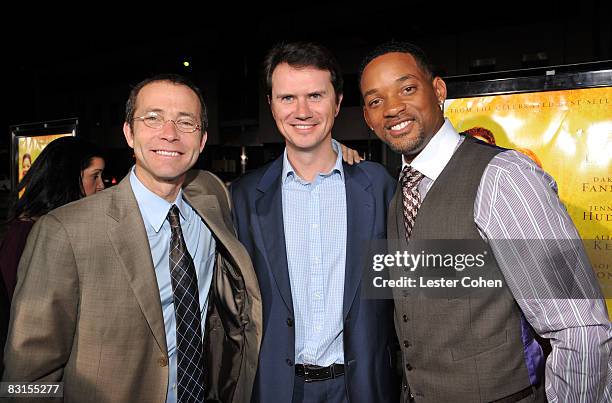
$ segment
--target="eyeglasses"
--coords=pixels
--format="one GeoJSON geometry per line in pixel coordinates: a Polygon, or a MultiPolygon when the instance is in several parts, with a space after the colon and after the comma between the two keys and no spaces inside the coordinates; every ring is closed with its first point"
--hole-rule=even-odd
{"type": "Polygon", "coordinates": [[[197,131],[201,129],[201,127],[194,119],[187,117],[182,117],[176,120],[169,119],[165,119],[162,115],[155,113],[150,113],[141,117],[136,117],[132,120],[139,120],[143,122],[147,127],[154,129],[161,129],[165,123],[169,121],[173,123],[178,131],[185,133],[192,133],[197,131]]]}

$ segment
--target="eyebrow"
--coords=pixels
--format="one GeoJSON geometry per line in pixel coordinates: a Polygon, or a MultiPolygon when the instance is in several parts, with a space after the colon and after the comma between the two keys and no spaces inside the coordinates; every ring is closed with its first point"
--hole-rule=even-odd
{"type": "MultiPolygon", "coordinates": [[[[327,91],[322,89],[323,90],[315,90],[307,93],[308,96],[315,95],[313,94],[327,95],[328,93],[327,91]]],[[[275,96],[276,99],[282,98],[288,96],[296,97],[297,95],[289,93],[280,93],[275,96]]]]}
{"type": "MultiPolygon", "coordinates": [[[[406,74],[400,77],[395,80],[396,83],[400,83],[410,79],[414,79],[418,78],[414,75],[410,74],[406,74]]],[[[372,94],[378,91],[377,87],[373,89],[369,90],[364,93],[363,98],[366,98],[367,96],[372,94]]]]}

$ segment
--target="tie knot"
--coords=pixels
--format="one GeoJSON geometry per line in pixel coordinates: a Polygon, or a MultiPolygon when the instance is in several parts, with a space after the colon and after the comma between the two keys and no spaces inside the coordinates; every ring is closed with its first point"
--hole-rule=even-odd
{"type": "Polygon", "coordinates": [[[169,211],[167,216],[167,220],[169,221],[171,228],[175,228],[180,227],[179,209],[176,205],[172,205],[169,211]]]}
{"type": "Polygon", "coordinates": [[[411,166],[407,165],[403,168],[400,176],[400,180],[404,188],[413,188],[418,185],[418,184],[423,177],[423,174],[411,166]]]}

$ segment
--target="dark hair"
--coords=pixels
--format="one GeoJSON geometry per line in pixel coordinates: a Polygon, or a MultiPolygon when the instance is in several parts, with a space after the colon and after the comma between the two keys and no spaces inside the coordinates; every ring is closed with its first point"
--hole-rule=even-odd
{"type": "Polygon", "coordinates": [[[200,102],[201,108],[201,113],[200,117],[202,129],[203,132],[207,130],[208,126],[207,108],[200,90],[195,84],[185,77],[177,74],[159,74],[142,81],[132,88],[126,103],[125,120],[133,131],[133,121],[137,97],[141,89],[147,85],[156,82],[169,82],[178,85],[184,85],[191,89],[197,96],[200,102]]]}
{"type": "Polygon", "coordinates": [[[57,139],[48,144],[35,160],[27,173],[17,187],[17,194],[23,190],[23,194],[14,205],[10,218],[37,218],[56,208],[85,196],[82,187],[81,172],[90,165],[92,158],[101,156],[100,150],[88,141],[75,137],[69,136],[57,139]]]}
{"type": "Polygon", "coordinates": [[[28,153],[24,153],[24,155],[22,157],[22,164],[24,160],[25,161],[26,157],[30,162],[31,163],[32,163],[32,159],[30,154],[28,153]]]}
{"type": "Polygon", "coordinates": [[[269,51],[264,60],[263,67],[265,83],[268,97],[272,92],[272,75],[275,69],[279,64],[286,63],[293,67],[298,68],[313,67],[322,70],[326,70],[330,72],[332,85],[336,96],[336,103],[343,92],[343,76],[339,64],[331,52],[321,45],[309,42],[295,42],[293,43],[281,43],[276,45],[269,51]]]}
{"type": "Polygon", "coordinates": [[[359,70],[358,79],[358,83],[360,83],[363,72],[365,68],[371,61],[380,56],[390,53],[406,53],[412,55],[419,66],[426,74],[432,78],[434,75],[431,63],[430,63],[429,59],[422,49],[412,43],[406,42],[399,42],[391,41],[379,45],[372,50],[362,61],[359,70]]]}

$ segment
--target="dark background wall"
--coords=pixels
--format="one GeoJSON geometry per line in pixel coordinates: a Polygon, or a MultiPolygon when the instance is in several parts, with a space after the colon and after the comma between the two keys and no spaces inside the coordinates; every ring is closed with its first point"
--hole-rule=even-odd
{"type": "Polygon", "coordinates": [[[345,101],[334,130],[335,137],[381,161],[384,151],[379,142],[367,129],[362,121],[357,84],[357,69],[362,56],[376,44],[392,39],[410,41],[422,46],[430,56],[438,73],[445,77],[482,73],[512,76],[517,69],[608,61],[612,58],[612,30],[610,1],[585,1],[566,4],[559,2],[502,2],[481,4],[456,2],[446,5],[442,2],[412,1],[364,6],[357,3],[279,7],[262,3],[257,7],[244,8],[237,3],[227,6],[225,11],[206,12],[207,5],[166,4],[133,10],[117,9],[106,3],[88,5],[86,9],[64,14],[56,9],[38,10],[36,17],[26,8],[5,16],[4,34],[5,98],[2,126],[6,134],[0,137],[0,174],[9,175],[9,125],[75,117],[79,118],[79,133],[108,150],[108,173],[121,178],[132,163],[131,152],[125,145],[121,129],[124,116],[123,109],[130,87],[149,75],[162,72],[175,72],[188,75],[202,88],[210,111],[209,143],[198,164],[202,168],[212,169],[229,181],[239,173],[240,146],[248,146],[249,168],[255,167],[276,156],[282,149],[281,138],[274,127],[260,83],[260,65],[266,50],[280,40],[311,40],[323,43],[337,55],[345,74],[345,101]],[[183,67],[183,61],[189,61],[190,67],[183,67]]]}

